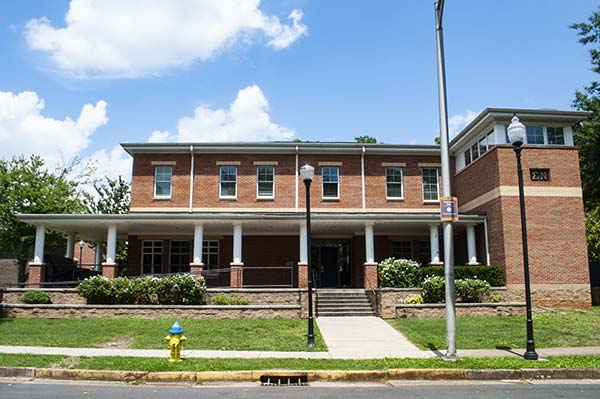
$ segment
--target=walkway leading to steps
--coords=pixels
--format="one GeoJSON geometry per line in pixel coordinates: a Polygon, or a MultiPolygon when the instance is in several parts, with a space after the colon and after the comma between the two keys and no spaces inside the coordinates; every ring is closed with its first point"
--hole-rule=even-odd
{"type": "Polygon", "coordinates": [[[318,317],[316,320],[322,336],[329,349],[332,358],[344,359],[394,358],[418,358],[435,357],[433,353],[421,350],[414,345],[399,332],[381,318],[370,316],[365,317],[318,317]]]}

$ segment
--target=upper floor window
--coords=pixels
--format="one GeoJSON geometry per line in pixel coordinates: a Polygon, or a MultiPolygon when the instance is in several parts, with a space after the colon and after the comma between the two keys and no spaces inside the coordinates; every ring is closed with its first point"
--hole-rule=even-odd
{"type": "Polygon", "coordinates": [[[472,160],[471,159],[471,151],[469,147],[464,153],[465,165],[466,166],[470,164],[472,160]]]}
{"type": "Polygon", "coordinates": [[[423,191],[424,201],[439,201],[438,175],[438,168],[422,168],[423,184],[423,191]]]}
{"type": "Polygon", "coordinates": [[[258,198],[274,198],[274,166],[258,166],[257,169],[257,194],[258,198]]]}
{"type": "Polygon", "coordinates": [[[387,198],[395,198],[393,199],[403,198],[402,175],[402,168],[398,167],[390,167],[386,169],[386,194],[387,198]]]}
{"type": "Polygon", "coordinates": [[[339,198],[339,167],[322,167],[322,180],[323,198],[331,198],[335,199],[339,198]]]}
{"type": "Polygon", "coordinates": [[[220,190],[219,194],[220,198],[236,198],[237,192],[237,168],[234,166],[220,166],[220,190]]]}
{"type": "Polygon", "coordinates": [[[476,160],[479,156],[479,146],[478,142],[477,142],[472,145],[471,150],[472,157],[472,161],[476,160]]]}
{"type": "Polygon", "coordinates": [[[527,143],[530,144],[544,144],[544,140],[543,127],[541,126],[527,126],[526,129],[527,139],[527,143]]]}
{"type": "Polygon", "coordinates": [[[155,177],[154,192],[154,196],[160,198],[170,198],[171,196],[172,167],[173,166],[155,166],[155,177]]]}
{"type": "Polygon", "coordinates": [[[554,144],[563,145],[565,144],[564,133],[563,128],[561,127],[547,127],[547,132],[548,144],[554,144]]]}

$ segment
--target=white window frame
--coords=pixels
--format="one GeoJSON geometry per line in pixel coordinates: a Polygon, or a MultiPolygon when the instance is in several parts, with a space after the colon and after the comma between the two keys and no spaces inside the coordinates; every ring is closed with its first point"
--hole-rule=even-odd
{"type": "MultiPolygon", "coordinates": [[[[340,168],[337,166],[322,166],[321,169],[322,191],[322,200],[326,201],[329,200],[339,200],[340,198],[340,168]],[[323,173],[324,169],[336,169],[337,171],[337,180],[336,184],[337,190],[337,195],[335,196],[325,196],[324,188],[326,183],[323,178],[324,174],[323,173]]],[[[332,184],[330,182],[326,184],[332,184]]]]}
{"type": "Polygon", "coordinates": [[[437,168],[430,167],[426,168],[421,168],[421,176],[422,182],[421,182],[423,201],[425,203],[439,203],[440,194],[439,189],[439,169],[437,168]],[[435,170],[436,172],[436,178],[437,196],[437,200],[425,199],[425,193],[424,170],[435,170]]]}
{"type": "Polygon", "coordinates": [[[157,199],[170,199],[172,195],[173,188],[172,185],[173,171],[173,167],[169,165],[156,165],[154,168],[154,198],[157,199]],[[169,183],[170,187],[168,195],[158,195],[156,191],[158,182],[157,180],[157,176],[158,168],[168,168],[170,171],[170,176],[169,183]]]}
{"type": "Polygon", "coordinates": [[[566,144],[565,128],[562,126],[544,126],[544,134],[545,144],[552,146],[565,146],[566,144]],[[563,137],[563,144],[551,144],[549,143],[548,128],[557,129],[559,128],[562,129],[563,137]]]}
{"type": "Polygon", "coordinates": [[[392,246],[391,244],[392,254],[390,255],[396,259],[407,259],[412,260],[414,256],[414,251],[413,244],[412,240],[408,239],[401,239],[397,240],[392,240],[392,246]],[[394,247],[396,243],[409,243],[409,247],[410,255],[408,258],[395,258],[394,253],[394,247]]]}
{"type": "Polygon", "coordinates": [[[219,198],[222,199],[237,199],[238,187],[238,171],[237,166],[233,165],[223,165],[219,167],[219,198]],[[235,171],[235,195],[231,196],[226,196],[222,195],[222,169],[224,168],[233,168],[235,171]]]}
{"type": "MultiPolygon", "coordinates": [[[[204,263],[206,271],[207,270],[214,270],[219,268],[220,246],[220,241],[218,240],[203,240],[202,255],[202,262],[204,263]],[[216,251],[217,261],[215,265],[214,264],[212,268],[210,264],[209,264],[208,260],[208,256],[211,255],[207,249],[211,247],[209,243],[216,243],[216,251]],[[204,258],[206,255],[207,259],[206,257],[207,262],[204,262],[204,258]],[[204,245],[206,242],[207,246],[205,247],[204,245]]],[[[213,252],[212,255],[216,255],[213,252]]]]}
{"type": "Polygon", "coordinates": [[[527,133],[526,131],[525,138],[525,144],[540,145],[547,145],[547,138],[546,127],[543,125],[528,125],[530,126],[526,126],[526,128],[536,128],[541,127],[542,129],[542,137],[543,143],[529,143],[529,138],[527,133]]]}
{"type": "MultiPolygon", "coordinates": [[[[275,167],[271,165],[260,165],[256,167],[257,184],[256,182],[256,191],[257,199],[274,199],[275,197],[275,167]],[[259,188],[259,169],[262,168],[271,168],[272,172],[272,193],[269,197],[269,195],[260,195],[259,188]]],[[[236,180],[237,182],[237,177],[236,180]]],[[[236,192],[237,194],[237,189],[236,192]]]]}
{"type": "MultiPolygon", "coordinates": [[[[385,170],[385,176],[386,182],[385,180],[386,188],[386,199],[391,200],[403,200],[404,198],[404,183],[403,172],[403,168],[401,167],[395,166],[397,167],[386,167],[385,170]],[[399,169],[400,171],[400,180],[401,196],[399,197],[390,196],[388,192],[388,184],[389,184],[387,180],[388,170],[390,169],[399,169]]],[[[396,182],[394,182],[390,184],[399,184],[396,182]]]]}
{"type": "MultiPolygon", "coordinates": [[[[169,260],[168,258],[169,273],[185,273],[180,270],[177,272],[173,272],[172,267],[173,265],[171,256],[174,254],[173,247],[173,243],[176,242],[188,242],[190,245],[189,257],[190,261],[191,262],[193,258],[193,241],[191,240],[170,240],[169,243],[169,260]]],[[[177,255],[186,255],[183,253],[177,253],[177,255]]],[[[188,264],[187,270],[189,273],[189,262],[188,264]]],[[[179,264],[180,267],[185,265],[179,264]]]]}
{"type": "Polygon", "coordinates": [[[162,274],[162,266],[165,261],[164,256],[165,256],[164,249],[164,240],[142,240],[141,245],[141,250],[140,273],[141,276],[147,275],[162,274]],[[159,255],[154,250],[154,245],[152,248],[152,252],[148,254],[143,251],[145,250],[144,243],[147,242],[154,242],[152,243],[160,242],[161,252],[160,253],[162,261],[160,265],[160,269],[158,273],[155,273],[154,255],[159,255]],[[144,255],[153,255],[153,260],[151,265],[151,273],[144,273],[144,265],[145,267],[144,259],[144,255]]]}

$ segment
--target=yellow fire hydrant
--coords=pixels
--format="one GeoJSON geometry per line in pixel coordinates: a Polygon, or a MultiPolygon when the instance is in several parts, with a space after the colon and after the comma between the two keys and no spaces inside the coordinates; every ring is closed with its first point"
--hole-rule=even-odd
{"type": "Polygon", "coordinates": [[[183,330],[180,324],[176,321],[169,330],[169,335],[164,338],[168,343],[170,350],[170,355],[169,362],[177,362],[182,361],[181,356],[181,351],[183,346],[183,342],[187,339],[183,334],[183,330]]]}

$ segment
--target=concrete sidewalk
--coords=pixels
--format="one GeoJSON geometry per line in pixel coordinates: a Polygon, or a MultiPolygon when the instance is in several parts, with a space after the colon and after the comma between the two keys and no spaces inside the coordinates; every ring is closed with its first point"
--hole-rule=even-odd
{"type": "Polygon", "coordinates": [[[407,339],[397,330],[381,318],[371,316],[369,317],[320,317],[316,319],[322,336],[329,349],[332,358],[343,359],[401,358],[426,358],[436,356],[432,352],[420,350],[407,339]]]}

